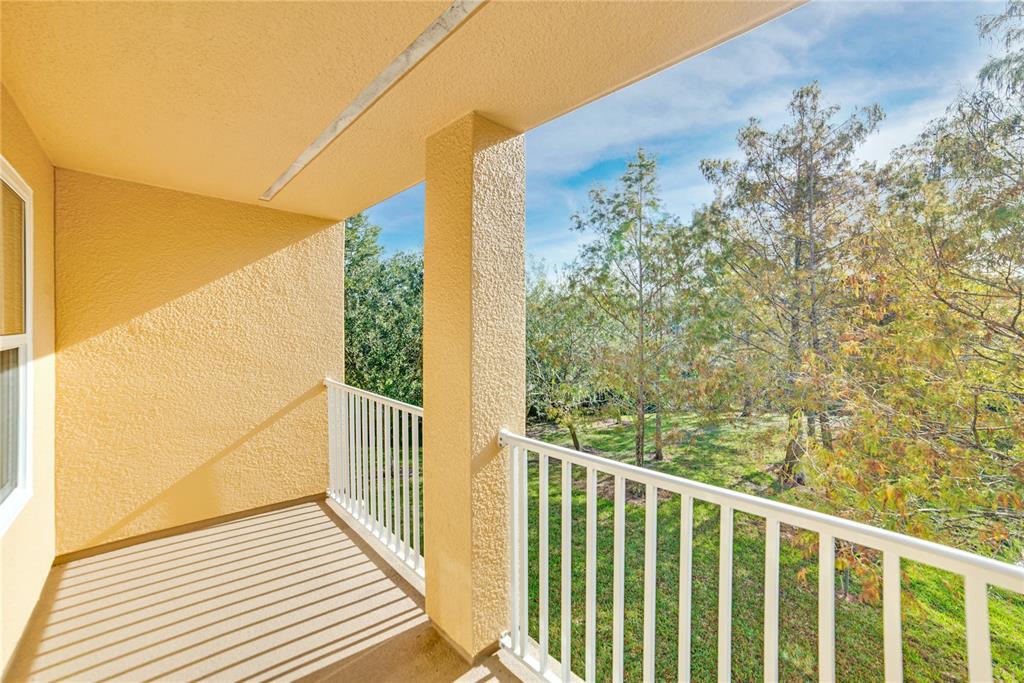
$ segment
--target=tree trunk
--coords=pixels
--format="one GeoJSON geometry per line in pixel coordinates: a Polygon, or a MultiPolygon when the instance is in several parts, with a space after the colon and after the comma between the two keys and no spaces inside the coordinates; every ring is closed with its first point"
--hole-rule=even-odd
{"type": "Polygon", "coordinates": [[[637,466],[644,467],[645,431],[645,399],[644,392],[640,390],[637,397],[636,412],[635,420],[636,424],[635,431],[635,462],[637,466]]]}
{"type": "Polygon", "coordinates": [[[796,470],[801,460],[804,453],[804,448],[800,441],[799,435],[793,435],[787,444],[785,453],[785,457],[781,472],[781,482],[784,487],[790,487],[798,484],[797,479],[796,470]]]}
{"type": "Polygon", "coordinates": [[[831,451],[833,450],[832,434],[829,420],[827,414],[823,411],[818,413],[818,419],[820,430],[820,442],[824,448],[831,451]]]}
{"type": "Polygon", "coordinates": [[[646,390],[647,386],[646,371],[647,315],[644,278],[645,272],[644,253],[644,215],[643,211],[644,203],[642,178],[638,193],[637,212],[637,253],[638,261],[637,296],[638,327],[637,350],[638,354],[637,401],[636,410],[637,418],[635,454],[637,466],[644,467],[646,390]]]}
{"type": "Polygon", "coordinates": [[[654,461],[663,461],[663,443],[662,420],[662,414],[659,406],[656,406],[655,421],[655,450],[654,461]]]}
{"type": "Polygon", "coordinates": [[[784,459],[780,473],[780,482],[784,489],[799,484],[797,470],[806,451],[801,432],[803,422],[794,415],[789,419],[789,440],[786,447],[784,459]]]}
{"type": "Polygon", "coordinates": [[[573,448],[578,451],[582,450],[581,449],[580,442],[578,436],[577,430],[574,422],[569,422],[568,428],[571,438],[573,444],[573,448]]]}
{"type": "MultiPolygon", "coordinates": [[[[818,254],[817,238],[815,183],[815,168],[812,157],[810,169],[808,227],[808,265],[810,284],[809,328],[812,350],[817,358],[821,358],[822,354],[821,332],[819,318],[817,282],[818,254]]],[[[823,410],[817,413],[817,421],[820,428],[820,438],[819,443],[828,450],[832,450],[832,437],[827,415],[823,410]]],[[[810,413],[808,419],[808,433],[810,438],[814,438],[814,429],[810,413]]]]}
{"type": "MultiPolygon", "coordinates": [[[[793,236],[793,287],[789,309],[790,323],[788,346],[789,359],[791,364],[789,371],[787,393],[791,402],[795,404],[797,376],[800,368],[802,352],[801,323],[802,307],[803,303],[801,274],[804,266],[802,256],[802,242],[799,236],[793,236]]],[[[799,426],[793,427],[791,418],[791,428],[793,433],[787,446],[782,474],[783,484],[792,485],[796,483],[796,471],[805,450],[800,441],[799,426]]],[[[792,417],[796,411],[796,406],[791,404],[789,413],[792,417]]]]}
{"type": "Polygon", "coordinates": [[[751,417],[753,410],[753,397],[749,392],[744,394],[742,407],[740,417],[751,417]]]}

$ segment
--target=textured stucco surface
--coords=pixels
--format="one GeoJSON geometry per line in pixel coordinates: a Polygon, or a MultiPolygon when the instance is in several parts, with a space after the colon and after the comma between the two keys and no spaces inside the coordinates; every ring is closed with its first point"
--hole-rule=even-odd
{"type": "MultiPolygon", "coordinates": [[[[255,204],[260,194],[396,55],[442,12],[448,2],[146,3],[5,2],[1,4],[3,30],[3,77],[38,130],[45,149],[58,166],[255,204]]],[[[666,2],[511,2],[496,0],[486,4],[382,98],[270,203],[276,208],[338,218],[346,217],[422,180],[425,172],[421,141],[469,111],[479,111],[508,128],[525,131],[757,25],[799,4],[788,0],[693,0],[666,2]]]]}
{"type": "Polygon", "coordinates": [[[475,655],[493,644],[507,622],[507,511],[508,459],[496,442],[500,427],[523,430],[525,418],[524,210],[525,168],[523,137],[477,114],[469,114],[428,139],[425,229],[424,344],[424,438],[425,548],[428,615],[466,654],[475,655]]]}
{"type": "Polygon", "coordinates": [[[343,363],[343,226],[329,221],[58,169],[56,175],[57,419],[57,554],[323,491],[326,486],[326,420],[322,378],[340,375],[343,363]]]}
{"type": "Polygon", "coordinates": [[[34,216],[33,331],[33,418],[31,451],[33,483],[33,496],[0,540],[0,672],[4,668],[36,602],[55,552],[54,505],[54,223],[53,215],[54,177],[53,168],[15,102],[4,86],[0,103],[0,151],[32,188],[34,216]]]}
{"type": "MultiPolygon", "coordinates": [[[[3,74],[56,166],[158,186],[257,204],[259,195],[345,106],[450,4],[445,0],[406,2],[201,2],[41,3],[4,0],[0,5],[3,74]]],[[[365,188],[374,184],[347,172],[333,179],[323,199],[338,195],[339,184],[365,188]]],[[[316,211],[275,202],[273,207],[309,214],[316,211]]]]}

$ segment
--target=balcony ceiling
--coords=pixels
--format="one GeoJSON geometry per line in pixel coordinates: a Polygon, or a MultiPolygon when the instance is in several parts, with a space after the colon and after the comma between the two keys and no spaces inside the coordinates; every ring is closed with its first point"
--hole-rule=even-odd
{"type": "MultiPolygon", "coordinates": [[[[56,166],[253,204],[330,122],[448,6],[448,2],[142,3],[10,2],[2,2],[2,78],[56,166]]],[[[743,2],[701,1],[666,3],[584,2],[516,3],[494,0],[484,5],[378,101],[270,202],[271,207],[339,219],[372,205],[424,179],[423,142],[428,135],[472,109],[523,132],[746,30],[800,4],[791,0],[743,2]]]]}

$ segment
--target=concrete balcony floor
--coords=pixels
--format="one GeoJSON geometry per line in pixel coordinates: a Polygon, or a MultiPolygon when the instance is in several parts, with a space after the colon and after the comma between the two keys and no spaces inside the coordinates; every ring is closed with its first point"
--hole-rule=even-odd
{"type": "Polygon", "coordinates": [[[474,668],[461,659],[428,622],[421,597],[366,546],[321,502],[308,502],[118,549],[56,566],[9,670],[10,680],[137,681],[250,681],[289,680],[318,681],[519,681],[509,668],[517,664],[495,654],[474,668]]]}

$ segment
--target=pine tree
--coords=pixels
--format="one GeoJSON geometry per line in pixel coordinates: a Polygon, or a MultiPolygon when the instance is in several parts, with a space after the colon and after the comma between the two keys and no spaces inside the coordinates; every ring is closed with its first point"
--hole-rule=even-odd
{"type": "Polygon", "coordinates": [[[777,372],[761,379],[792,419],[783,477],[792,482],[805,451],[803,431],[829,449],[833,435],[829,415],[835,408],[827,386],[830,350],[835,344],[834,325],[845,307],[842,283],[851,241],[864,230],[860,205],[871,189],[867,177],[855,162],[855,151],[884,117],[877,105],[856,111],[844,121],[835,121],[840,108],[823,103],[820,87],[815,82],[795,91],[789,106],[790,121],[775,132],[766,131],[755,118],[737,136],[742,160],[703,160],[702,173],[717,188],[713,213],[722,223],[727,236],[727,259],[737,303],[736,350],[765,356],[777,372]]]}

